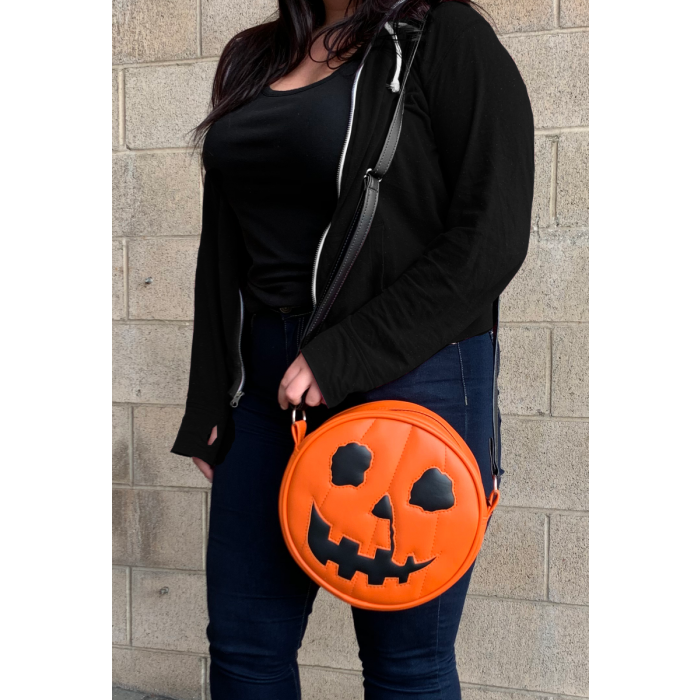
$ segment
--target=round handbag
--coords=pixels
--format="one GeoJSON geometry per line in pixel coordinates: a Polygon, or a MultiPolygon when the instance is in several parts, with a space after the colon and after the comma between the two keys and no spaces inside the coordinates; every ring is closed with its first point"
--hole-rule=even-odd
{"type": "Polygon", "coordinates": [[[471,566],[480,550],[488,519],[499,501],[499,492],[495,488],[487,502],[477,462],[461,436],[442,417],[416,404],[400,401],[374,401],[341,412],[306,436],[306,420],[293,420],[292,431],[296,447],[286,468],[279,497],[279,513],[285,543],[297,563],[316,583],[343,600],[359,608],[390,611],[412,607],[432,599],[454,584],[471,566]]]}

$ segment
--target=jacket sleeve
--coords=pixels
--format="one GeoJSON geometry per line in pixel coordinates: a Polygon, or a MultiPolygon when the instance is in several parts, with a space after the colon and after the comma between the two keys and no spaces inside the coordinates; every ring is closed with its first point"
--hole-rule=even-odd
{"type": "Polygon", "coordinates": [[[328,406],[336,406],[351,392],[372,390],[409,372],[456,338],[501,294],[524,261],[528,249],[534,178],[534,123],[527,91],[518,69],[487,22],[480,17],[463,30],[442,53],[441,60],[425,61],[417,74],[426,96],[440,165],[451,197],[445,220],[445,230],[433,240],[423,254],[395,282],[354,313],[315,336],[302,351],[316,378],[328,406]]]}
{"type": "Polygon", "coordinates": [[[204,188],[202,226],[195,277],[194,312],[194,324],[188,392],[185,413],[172,452],[179,455],[200,458],[212,465],[220,462],[225,455],[224,445],[232,440],[231,411],[227,392],[231,383],[226,360],[226,343],[221,308],[221,288],[219,270],[219,239],[222,234],[230,236],[233,213],[221,192],[217,172],[206,173],[204,188]],[[212,445],[207,445],[213,426],[217,426],[218,438],[212,445]]]}

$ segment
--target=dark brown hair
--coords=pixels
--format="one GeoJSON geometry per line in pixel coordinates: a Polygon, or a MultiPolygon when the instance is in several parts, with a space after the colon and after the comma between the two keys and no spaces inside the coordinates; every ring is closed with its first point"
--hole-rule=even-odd
{"type": "Polygon", "coordinates": [[[234,36],[224,48],[214,78],[210,112],[194,131],[195,142],[200,144],[211,125],[226,114],[255,98],[263,88],[293,70],[308,54],[313,41],[322,33],[325,47],[328,53],[327,62],[337,57],[343,60],[355,49],[368,46],[379,33],[386,22],[400,21],[409,22],[422,19],[430,9],[444,2],[453,1],[476,5],[468,0],[348,0],[348,7],[355,10],[338,21],[319,31],[325,20],[325,8],[323,0],[278,0],[278,15],[276,19],[247,29],[234,36]]]}

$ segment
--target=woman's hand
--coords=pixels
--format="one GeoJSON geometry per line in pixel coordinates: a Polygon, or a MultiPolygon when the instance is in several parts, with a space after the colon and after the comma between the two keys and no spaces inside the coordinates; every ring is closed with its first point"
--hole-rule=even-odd
{"type": "Polygon", "coordinates": [[[306,406],[317,406],[325,402],[315,378],[308,364],[302,354],[299,354],[287,370],[281,381],[278,392],[278,401],[282,409],[286,409],[291,405],[298,405],[304,393],[308,390],[305,399],[306,406]]]}
{"type": "MultiPolygon", "coordinates": [[[[197,457],[191,457],[194,463],[207,479],[211,482],[213,481],[213,468],[208,463],[197,457]]],[[[217,438],[217,426],[215,425],[212,430],[207,444],[211,446],[217,438]]]]}

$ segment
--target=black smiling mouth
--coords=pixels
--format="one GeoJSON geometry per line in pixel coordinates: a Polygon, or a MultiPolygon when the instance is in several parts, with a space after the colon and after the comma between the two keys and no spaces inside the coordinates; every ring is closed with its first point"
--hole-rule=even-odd
{"type": "Polygon", "coordinates": [[[392,559],[395,549],[393,520],[389,496],[384,496],[375,506],[372,512],[377,517],[390,520],[390,549],[377,548],[374,558],[359,554],[359,543],[344,536],[338,544],[329,539],[331,527],[322,517],[313,503],[307,539],[312,553],[323,566],[330,560],[338,564],[338,576],[349,581],[358,571],[366,574],[370,585],[382,585],[386,578],[397,578],[400,583],[406,583],[410,574],[428,566],[434,559],[418,564],[411,554],[403,565],[396,564],[392,559]]]}

